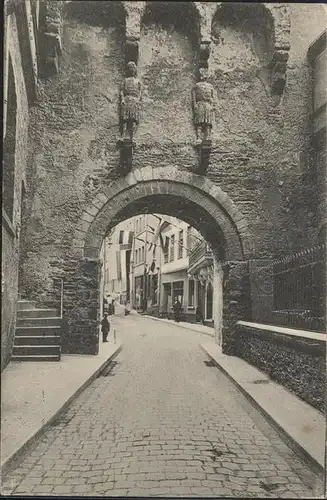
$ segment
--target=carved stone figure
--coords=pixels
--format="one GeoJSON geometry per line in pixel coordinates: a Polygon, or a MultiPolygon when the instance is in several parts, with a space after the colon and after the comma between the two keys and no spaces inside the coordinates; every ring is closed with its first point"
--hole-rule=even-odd
{"type": "Polygon", "coordinates": [[[127,65],[126,76],[122,84],[120,92],[120,109],[122,130],[121,128],[122,136],[122,140],[128,139],[132,142],[139,121],[139,117],[141,94],[141,84],[137,77],[137,68],[134,62],[130,61],[127,65]]]}
{"type": "Polygon", "coordinates": [[[214,90],[212,85],[207,81],[208,73],[205,68],[199,68],[199,74],[200,80],[193,88],[192,98],[194,113],[194,121],[196,129],[196,134],[197,144],[201,144],[204,141],[210,141],[213,121],[214,103],[214,90]]]}

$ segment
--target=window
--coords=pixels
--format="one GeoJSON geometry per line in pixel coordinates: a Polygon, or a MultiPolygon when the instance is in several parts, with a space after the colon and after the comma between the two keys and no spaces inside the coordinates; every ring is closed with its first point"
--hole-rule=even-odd
{"type": "Polygon", "coordinates": [[[138,251],[136,248],[135,253],[135,264],[139,263],[138,262],[138,251]]]}
{"type": "Polygon", "coordinates": [[[165,241],[164,250],[164,263],[168,263],[169,253],[169,237],[166,237],[165,241]]]}
{"type": "Polygon", "coordinates": [[[153,275],[152,278],[152,304],[155,305],[158,303],[158,275],[153,275]]]}
{"type": "Polygon", "coordinates": [[[170,247],[170,262],[174,260],[175,258],[175,235],[173,235],[171,236],[170,247]]]}
{"type": "Polygon", "coordinates": [[[124,243],[124,232],[125,231],[121,230],[119,236],[119,243],[120,245],[124,243]]]}
{"type": "Polygon", "coordinates": [[[188,305],[189,307],[193,307],[194,305],[195,285],[194,287],[195,284],[193,279],[189,279],[188,296],[188,305]]]}
{"type": "Polygon", "coordinates": [[[178,254],[178,259],[179,259],[183,258],[183,254],[184,240],[184,232],[185,231],[181,230],[179,232],[179,237],[178,254]]]}
{"type": "Polygon", "coordinates": [[[188,226],[187,231],[187,240],[186,244],[188,252],[190,251],[191,247],[191,226],[188,226]]]}
{"type": "Polygon", "coordinates": [[[139,222],[140,221],[136,220],[136,234],[138,234],[139,230],[139,222]]]}
{"type": "Polygon", "coordinates": [[[144,257],[145,253],[144,250],[144,246],[142,246],[141,255],[141,261],[144,262],[144,257]]]}

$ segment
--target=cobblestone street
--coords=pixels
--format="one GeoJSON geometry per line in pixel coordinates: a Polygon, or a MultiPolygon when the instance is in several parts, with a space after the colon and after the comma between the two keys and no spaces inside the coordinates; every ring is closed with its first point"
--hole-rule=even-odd
{"type": "Polygon", "coordinates": [[[310,498],[321,495],[317,478],[304,463],[299,460],[263,418],[224,375],[208,361],[199,347],[200,342],[209,338],[199,333],[134,315],[125,317],[119,314],[114,319],[118,339],[123,343],[123,349],[110,369],[89,386],[29,452],[22,463],[3,480],[2,494],[25,495],[186,496],[219,496],[279,498],[310,498]]]}

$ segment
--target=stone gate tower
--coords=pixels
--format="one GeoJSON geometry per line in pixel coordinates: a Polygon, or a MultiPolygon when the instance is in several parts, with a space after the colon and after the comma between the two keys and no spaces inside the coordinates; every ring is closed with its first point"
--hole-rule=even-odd
{"type": "MultiPolygon", "coordinates": [[[[298,208],[307,200],[303,174],[309,168],[307,140],[310,126],[311,70],[307,57],[308,46],[323,29],[324,19],[319,5],[211,2],[74,1],[28,0],[34,25],[29,37],[32,57],[26,67],[25,90],[30,97],[27,109],[29,126],[21,146],[26,158],[26,206],[20,250],[20,291],[42,303],[54,295],[53,278],[62,278],[64,282],[64,319],[63,346],[66,352],[98,353],[99,275],[99,250],[105,234],[120,221],[146,210],[174,215],[194,225],[215,249],[217,276],[223,286],[222,343],[224,352],[233,354],[234,330],[237,319],[251,319],[254,298],[249,271],[263,262],[306,244],[317,236],[313,213],[298,208]]],[[[13,2],[8,15],[12,24],[11,58],[20,51],[16,41],[17,34],[26,38],[19,5],[13,2]]],[[[15,58],[14,77],[18,80],[20,68],[15,58]]]]}

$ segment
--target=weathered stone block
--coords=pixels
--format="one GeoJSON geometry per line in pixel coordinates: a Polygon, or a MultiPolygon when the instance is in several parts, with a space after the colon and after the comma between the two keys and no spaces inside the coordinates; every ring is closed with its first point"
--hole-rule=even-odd
{"type": "Polygon", "coordinates": [[[90,213],[84,212],[81,217],[81,220],[86,221],[90,223],[94,220],[94,216],[89,214],[90,213]]]}
{"type": "Polygon", "coordinates": [[[95,217],[99,211],[98,207],[96,207],[96,206],[92,204],[90,205],[85,208],[85,212],[86,212],[92,216],[95,217]]]}
{"type": "Polygon", "coordinates": [[[271,331],[264,330],[254,326],[237,325],[236,355],[250,363],[269,375],[271,379],[283,385],[298,396],[322,412],[325,410],[325,395],[326,373],[325,359],[326,353],[326,344],[324,340],[319,341],[308,338],[303,333],[303,337],[299,336],[297,331],[295,336],[273,332],[273,326],[271,331]]]}
{"type": "Polygon", "coordinates": [[[82,232],[87,232],[90,226],[90,222],[84,220],[80,220],[77,225],[76,228],[78,230],[82,232]]]}

